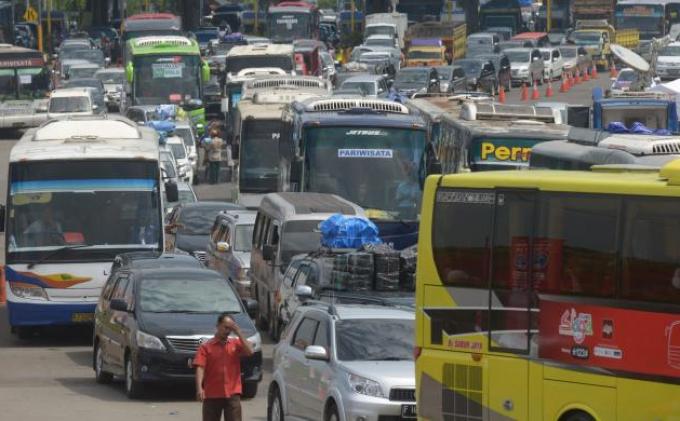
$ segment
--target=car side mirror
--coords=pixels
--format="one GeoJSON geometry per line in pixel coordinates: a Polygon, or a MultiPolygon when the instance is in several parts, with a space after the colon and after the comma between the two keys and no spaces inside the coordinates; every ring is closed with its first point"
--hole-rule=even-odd
{"type": "Polygon", "coordinates": [[[218,252],[222,252],[225,253],[230,251],[232,249],[231,248],[228,242],[218,242],[216,245],[216,249],[218,252]]]}
{"type": "Polygon", "coordinates": [[[305,348],[304,354],[306,359],[314,360],[329,361],[329,355],[327,350],[325,347],[314,345],[310,345],[305,348]]]}
{"type": "Polygon", "coordinates": [[[179,200],[178,191],[178,187],[176,183],[172,181],[169,181],[165,183],[166,196],[168,202],[178,202],[179,200]]]}
{"type": "Polygon", "coordinates": [[[110,303],[110,309],[112,310],[125,312],[129,312],[127,303],[122,299],[113,299],[110,303]]]}
{"type": "Polygon", "coordinates": [[[254,299],[250,298],[247,298],[243,300],[246,307],[247,312],[251,319],[256,319],[259,310],[258,301],[254,299]]]}
{"type": "Polygon", "coordinates": [[[263,246],[262,252],[263,258],[266,261],[270,261],[274,259],[276,248],[274,245],[268,245],[268,244],[263,246]]]}
{"type": "Polygon", "coordinates": [[[4,225],[5,217],[5,205],[0,205],[0,232],[4,232],[4,228],[5,224],[4,225]]]}
{"type": "Polygon", "coordinates": [[[297,285],[294,290],[295,295],[300,299],[303,300],[307,299],[312,297],[313,293],[313,291],[311,287],[307,285],[297,285]]]}

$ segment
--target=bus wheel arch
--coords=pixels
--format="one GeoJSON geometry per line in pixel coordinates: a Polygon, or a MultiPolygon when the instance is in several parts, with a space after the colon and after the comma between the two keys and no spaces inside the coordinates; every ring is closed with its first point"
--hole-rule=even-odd
{"type": "Polygon", "coordinates": [[[558,421],[598,421],[600,420],[593,415],[593,411],[588,408],[582,407],[572,407],[570,408],[565,408],[560,416],[559,415],[558,421]]]}

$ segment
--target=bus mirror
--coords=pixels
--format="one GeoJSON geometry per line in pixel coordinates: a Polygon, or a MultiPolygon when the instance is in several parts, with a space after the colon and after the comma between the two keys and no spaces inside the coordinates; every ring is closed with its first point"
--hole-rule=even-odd
{"type": "Polygon", "coordinates": [[[301,181],[303,164],[302,160],[296,157],[291,164],[290,177],[290,182],[298,185],[301,181]]]}
{"type": "Polygon", "coordinates": [[[168,202],[177,202],[179,201],[178,192],[178,187],[176,183],[172,181],[165,182],[166,196],[168,202]]]}
{"type": "Polygon", "coordinates": [[[437,174],[441,174],[442,172],[442,167],[441,163],[438,159],[434,159],[429,162],[427,169],[427,175],[437,174]]]}
{"type": "Polygon", "coordinates": [[[4,232],[4,227],[5,211],[5,207],[4,205],[0,205],[0,232],[4,232]]]}
{"type": "Polygon", "coordinates": [[[133,62],[128,62],[128,63],[125,68],[126,80],[127,78],[128,83],[132,83],[134,79],[134,67],[132,63],[133,62]]]}
{"type": "Polygon", "coordinates": [[[210,71],[210,67],[207,61],[203,61],[202,64],[201,71],[202,81],[206,83],[210,81],[211,72],[210,71]]]}

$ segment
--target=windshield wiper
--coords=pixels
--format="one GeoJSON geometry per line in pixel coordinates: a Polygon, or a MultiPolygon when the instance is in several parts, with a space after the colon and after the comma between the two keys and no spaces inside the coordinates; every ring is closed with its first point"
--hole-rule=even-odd
{"type": "Polygon", "coordinates": [[[90,245],[84,244],[79,244],[81,245],[76,245],[64,246],[53,250],[39,259],[28,264],[26,269],[31,269],[37,265],[67,250],[70,250],[82,248],[91,247],[90,245]]]}

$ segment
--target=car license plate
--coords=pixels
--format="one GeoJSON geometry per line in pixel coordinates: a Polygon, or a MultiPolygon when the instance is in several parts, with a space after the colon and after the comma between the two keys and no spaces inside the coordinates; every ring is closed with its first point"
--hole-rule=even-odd
{"type": "Polygon", "coordinates": [[[88,322],[92,322],[94,319],[94,313],[73,313],[71,318],[72,322],[77,323],[88,322]]]}
{"type": "Polygon", "coordinates": [[[404,418],[414,418],[414,420],[417,416],[416,404],[408,404],[406,405],[402,405],[401,408],[401,417],[404,418]]]}

